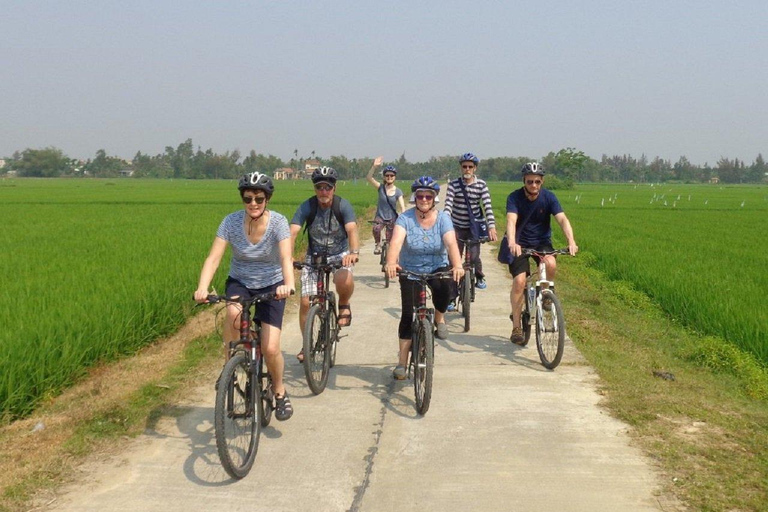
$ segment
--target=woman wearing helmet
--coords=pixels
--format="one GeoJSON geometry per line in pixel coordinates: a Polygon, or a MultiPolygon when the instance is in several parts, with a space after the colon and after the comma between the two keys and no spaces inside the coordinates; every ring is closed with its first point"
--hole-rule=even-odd
{"type": "MultiPolygon", "coordinates": [[[[450,215],[455,227],[457,240],[466,240],[472,238],[470,226],[470,215],[480,222],[487,222],[488,232],[488,238],[492,241],[497,241],[497,235],[490,193],[486,182],[475,175],[480,159],[472,153],[465,153],[459,157],[461,177],[449,182],[446,197],[444,210],[450,215]]],[[[471,248],[477,279],[476,287],[480,289],[486,288],[486,284],[480,256],[480,245],[474,244],[471,248]]],[[[459,252],[463,255],[464,243],[459,241],[459,252]]],[[[449,311],[453,311],[455,307],[453,301],[449,306],[449,311]]],[[[457,287],[453,292],[454,298],[459,294],[457,287]]]]}
{"type": "MultiPolygon", "coordinates": [[[[418,273],[431,273],[452,270],[454,280],[459,281],[464,273],[451,218],[444,212],[436,209],[440,187],[434,179],[428,176],[423,176],[414,181],[411,187],[412,195],[411,202],[415,202],[415,208],[408,209],[399,216],[396,222],[386,263],[385,270],[391,279],[396,276],[398,269],[403,269],[418,273]]],[[[401,275],[400,280],[402,310],[398,331],[399,345],[399,361],[393,373],[394,378],[401,380],[406,378],[406,365],[411,343],[411,322],[414,304],[412,299],[417,282],[401,275]]],[[[437,325],[437,338],[446,339],[447,331],[444,315],[450,300],[450,281],[442,279],[434,279],[429,282],[435,311],[435,321],[437,325]]]]}
{"type": "MultiPolygon", "coordinates": [[[[241,177],[237,186],[245,208],[225,217],[219,227],[209,254],[204,263],[194,297],[198,303],[206,302],[212,280],[228,245],[232,247],[232,258],[225,291],[226,296],[252,297],[257,294],[274,293],[278,299],[261,303],[257,309],[256,317],[261,323],[261,344],[274,385],[277,405],[276,418],[283,421],[291,417],[293,410],[283,382],[284,362],[280,346],[281,329],[286,297],[295,291],[290,232],[286,217],[267,208],[274,189],[271,178],[258,172],[250,172],[241,177]]],[[[223,331],[224,343],[239,338],[240,304],[228,303],[227,316],[223,331]]]]}
{"type": "MultiPolygon", "coordinates": [[[[575,255],[578,250],[570,223],[555,195],[543,187],[545,171],[538,162],[530,162],[523,165],[521,170],[523,187],[510,193],[507,198],[506,214],[507,222],[506,239],[501,243],[507,243],[512,259],[507,262],[513,279],[510,297],[512,313],[513,328],[510,339],[514,344],[522,345],[526,343],[522,330],[521,315],[526,278],[530,271],[529,257],[520,257],[523,247],[543,251],[553,251],[551,237],[550,220],[553,215],[560,226],[566,238],[571,256],[575,255]]],[[[556,270],[556,258],[548,255],[544,260],[549,278],[554,278],[556,270]]]]}
{"type": "Polygon", "coordinates": [[[395,221],[398,216],[397,205],[401,214],[405,209],[403,197],[403,193],[395,184],[397,170],[394,166],[388,165],[382,171],[383,185],[376,180],[373,176],[376,169],[382,165],[383,157],[379,156],[374,161],[367,175],[367,180],[371,185],[377,189],[378,197],[377,209],[372,230],[375,242],[374,254],[380,254],[381,231],[386,225],[386,239],[390,241],[395,221]]]}

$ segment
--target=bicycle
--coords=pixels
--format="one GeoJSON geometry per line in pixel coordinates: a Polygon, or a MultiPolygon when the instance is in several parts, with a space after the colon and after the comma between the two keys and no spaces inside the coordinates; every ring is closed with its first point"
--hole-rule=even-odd
{"type": "Polygon", "coordinates": [[[311,263],[294,262],[294,267],[300,269],[306,267],[317,272],[317,293],[309,298],[310,304],[303,330],[303,364],[308,385],[312,392],[317,395],[323,392],[326,387],[330,369],[335,365],[337,347],[339,339],[338,312],[335,293],[329,290],[330,284],[330,277],[333,271],[344,267],[341,263],[329,264],[325,255],[313,255],[311,263]]]}
{"type": "Polygon", "coordinates": [[[430,405],[432,390],[434,358],[435,309],[427,307],[427,282],[434,278],[452,278],[453,274],[449,271],[426,274],[416,273],[402,269],[398,271],[398,275],[415,277],[419,283],[419,287],[414,293],[415,297],[412,321],[412,344],[407,367],[409,376],[413,370],[414,391],[416,408],[417,413],[423,416],[428,410],[430,405]]]}
{"type": "Polygon", "coordinates": [[[217,381],[214,414],[214,426],[217,449],[222,465],[231,478],[240,479],[246,476],[252,467],[258,450],[261,428],[269,425],[276,406],[272,378],[266,370],[265,361],[261,350],[260,323],[253,320],[251,309],[259,303],[275,299],[275,294],[260,294],[250,299],[236,298],[219,295],[209,295],[206,300],[210,305],[224,301],[237,303],[242,306],[239,339],[230,341],[227,348],[227,360],[217,381]]]}
{"type": "Polygon", "coordinates": [[[394,227],[394,220],[380,222],[372,219],[369,223],[374,224],[383,224],[384,236],[380,238],[380,243],[379,245],[381,253],[380,258],[380,263],[382,271],[384,275],[384,287],[388,288],[390,284],[389,275],[384,270],[389,242],[391,237],[391,232],[394,227]]]}
{"type": "Polygon", "coordinates": [[[477,277],[476,278],[475,262],[472,256],[470,248],[474,245],[479,245],[488,242],[490,238],[484,237],[478,240],[468,239],[459,241],[465,244],[464,253],[464,265],[465,273],[458,285],[457,305],[461,308],[461,313],[464,319],[464,332],[470,331],[471,303],[475,300],[477,277]]]}
{"type": "Polygon", "coordinates": [[[531,272],[526,278],[526,284],[522,314],[522,326],[524,337],[524,344],[528,343],[531,333],[531,325],[535,324],[536,343],[541,362],[548,369],[555,369],[561,361],[563,355],[565,339],[565,320],[560,302],[555,293],[555,283],[547,279],[546,266],[543,262],[544,257],[551,255],[570,254],[568,248],[550,251],[536,251],[532,249],[523,249],[520,256],[533,256],[539,259],[538,270],[538,279],[534,278],[531,272]]]}

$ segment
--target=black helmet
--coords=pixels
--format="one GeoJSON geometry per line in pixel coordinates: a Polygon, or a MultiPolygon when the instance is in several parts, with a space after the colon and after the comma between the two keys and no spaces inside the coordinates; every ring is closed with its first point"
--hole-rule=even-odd
{"type": "Polygon", "coordinates": [[[338,175],[335,169],[331,167],[324,166],[318,168],[314,170],[312,174],[311,179],[314,184],[321,182],[325,182],[330,184],[335,185],[338,178],[338,175]]]}
{"type": "Polygon", "coordinates": [[[536,162],[528,162],[522,166],[521,173],[523,175],[532,174],[542,176],[546,175],[542,165],[536,162]]]}
{"type": "Polygon", "coordinates": [[[242,176],[239,181],[238,188],[241,193],[246,189],[262,190],[270,198],[274,191],[274,186],[271,178],[264,174],[257,172],[250,172],[252,173],[247,173],[242,176]]]}

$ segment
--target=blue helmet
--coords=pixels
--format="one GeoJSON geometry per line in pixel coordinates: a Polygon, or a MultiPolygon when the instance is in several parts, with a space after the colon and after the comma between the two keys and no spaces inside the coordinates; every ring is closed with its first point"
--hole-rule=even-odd
{"type": "Polygon", "coordinates": [[[473,162],[476,166],[478,165],[480,160],[477,156],[472,153],[467,153],[463,154],[459,159],[459,163],[462,163],[468,161],[473,162]]]}
{"type": "Polygon", "coordinates": [[[439,195],[440,187],[439,183],[429,176],[421,176],[414,181],[411,186],[412,195],[411,193],[410,203],[415,203],[415,193],[419,190],[428,190],[434,192],[435,195],[434,200],[434,204],[439,203],[439,195]]]}
{"type": "Polygon", "coordinates": [[[382,175],[386,174],[387,173],[392,173],[396,175],[397,175],[397,168],[391,165],[387,165],[382,171],[382,175]]]}

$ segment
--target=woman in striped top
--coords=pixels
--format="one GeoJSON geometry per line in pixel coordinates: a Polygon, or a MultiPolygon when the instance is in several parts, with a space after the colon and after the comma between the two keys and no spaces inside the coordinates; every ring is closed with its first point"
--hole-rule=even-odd
{"type": "MultiPolygon", "coordinates": [[[[260,303],[255,316],[261,323],[261,345],[274,386],[277,407],[274,415],[280,422],[291,417],[293,410],[283,382],[284,362],[280,346],[281,329],[286,297],[295,291],[290,230],[285,216],[267,209],[268,203],[274,191],[272,180],[267,176],[254,171],[241,177],[238,187],[245,208],[229,215],[221,222],[209,254],[204,264],[194,296],[196,301],[202,303],[206,301],[210,285],[227,247],[232,246],[231,266],[226,284],[226,295],[230,297],[252,297],[259,294],[274,293],[277,299],[260,303]]],[[[224,342],[237,339],[239,335],[240,305],[236,303],[227,303],[227,320],[224,324],[224,342]]]]}

